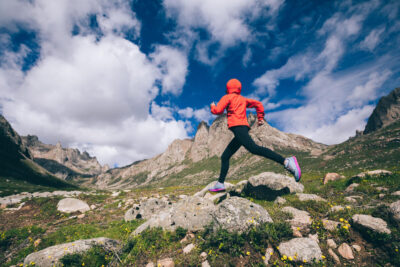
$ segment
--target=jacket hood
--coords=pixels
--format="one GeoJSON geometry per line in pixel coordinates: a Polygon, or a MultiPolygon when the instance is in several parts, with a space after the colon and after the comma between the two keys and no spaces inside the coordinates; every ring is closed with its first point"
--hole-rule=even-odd
{"type": "Polygon", "coordinates": [[[235,93],[236,94],[240,94],[242,86],[240,81],[236,79],[232,79],[228,81],[226,87],[226,92],[229,94],[235,93]]]}

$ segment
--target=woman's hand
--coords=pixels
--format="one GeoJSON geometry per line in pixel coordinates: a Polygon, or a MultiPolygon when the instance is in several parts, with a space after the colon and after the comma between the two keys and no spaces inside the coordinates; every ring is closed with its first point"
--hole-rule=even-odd
{"type": "Polygon", "coordinates": [[[215,103],[213,101],[210,105],[210,107],[215,106],[215,103]]]}

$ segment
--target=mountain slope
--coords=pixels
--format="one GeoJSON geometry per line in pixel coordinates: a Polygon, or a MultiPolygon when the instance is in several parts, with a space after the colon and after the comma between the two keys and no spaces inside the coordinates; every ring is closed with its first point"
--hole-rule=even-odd
{"type": "Polygon", "coordinates": [[[74,188],[76,187],[53,176],[47,171],[34,162],[32,156],[27,148],[23,143],[18,133],[14,131],[12,127],[2,115],[0,115],[0,176],[2,180],[7,179],[8,181],[15,180],[26,182],[37,185],[47,186],[57,188],[74,188]]]}

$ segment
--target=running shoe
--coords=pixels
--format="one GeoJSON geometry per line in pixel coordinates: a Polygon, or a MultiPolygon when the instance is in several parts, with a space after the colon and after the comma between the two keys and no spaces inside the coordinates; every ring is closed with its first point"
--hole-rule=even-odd
{"type": "Polygon", "coordinates": [[[223,183],[218,182],[217,181],[213,187],[209,189],[210,192],[214,192],[225,191],[225,187],[223,183]]]}
{"type": "Polygon", "coordinates": [[[285,161],[285,168],[294,175],[296,182],[299,182],[301,178],[301,170],[297,160],[295,156],[291,156],[293,157],[286,158],[285,161]]]}

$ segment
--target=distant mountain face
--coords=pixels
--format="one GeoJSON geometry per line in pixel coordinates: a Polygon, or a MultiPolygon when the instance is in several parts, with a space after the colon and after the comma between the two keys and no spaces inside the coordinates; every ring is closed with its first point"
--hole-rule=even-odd
{"type": "Polygon", "coordinates": [[[97,160],[96,157],[91,157],[86,151],[82,153],[77,149],[67,148],[63,148],[60,143],[53,145],[45,144],[40,141],[37,136],[29,135],[22,138],[22,142],[29,150],[33,157],[34,161],[58,177],[64,179],[72,179],[79,176],[91,176],[100,174],[104,171],[108,170],[108,166],[102,167],[97,160]]]}
{"type": "MultiPolygon", "coordinates": [[[[217,161],[219,164],[219,158],[229,142],[233,139],[233,135],[227,126],[227,119],[225,114],[216,118],[212,125],[208,126],[205,122],[201,122],[198,127],[194,139],[176,140],[169,146],[165,152],[153,158],[122,168],[112,169],[98,176],[95,181],[97,187],[102,188],[117,188],[132,187],[155,183],[161,183],[179,177],[180,182],[184,181],[186,177],[198,182],[203,179],[207,179],[216,174],[219,170],[210,171],[209,166],[213,164],[217,161]],[[198,168],[201,164],[210,159],[210,164],[204,168],[198,168]]],[[[327,146],[313,141],[300,135],[288,134],[280,131],[272,127],[266,123],[261,126],[257,126],[256,122],[257,118],[252,114],[247,118],[251,127],[250,134],[256,143],[280,151],[302,152],[315,156],[321,154],[325,150],[327,146]]],[[[248,167],[260,158],[254,159],[243,147],[232,157],[236,160],[250,156],[250,159],[243,162],[242,165],[248,167]]]]}
{"type": "Polygon", "coordinates": [[[0,178],[13,179],[29,182],[35,184],[61,188],[73,187],[73,186],[57,178],[33,161],[33,156],[16,131],[15,131],[4,117],[0,114],[0,178]]]}
{"type": "Polygon", "coordinates": [[[396,88],[388,95],[381,98],[378,103],[369,119],[368,120],[367,124],[363,133],[366,134],[373,132],[394,122],[400,119],[400,88],[396,88]]]}

